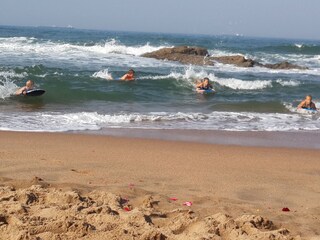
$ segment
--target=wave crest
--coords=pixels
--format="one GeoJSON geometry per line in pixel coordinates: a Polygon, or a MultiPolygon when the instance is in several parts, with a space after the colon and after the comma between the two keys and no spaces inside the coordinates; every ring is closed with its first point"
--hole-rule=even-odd
{"type": "MultiPolygon", "coordinates": [[[[172,72],[168,75],[148,76],[141,77],[140,79],[153,79],[155,80],[172,78],[181,82],[182,81],[187,85],[194,88],[194,83],[196,79],[202,79],[207,76],[212,82],[218,84],[223,87],[225,87],[236,90],[259,90],[267,88],[273,87],[274,81],[270,80],[259,80],[261,79],[253,80],[245,80],[233,78],[221,78],[217,77],[214,73],[208,73],[207,71],[203,70],[198,71],[194,69],[195,68],[191,67],[186,68],[184,72],[172,72]]],[[[293,80],[286,81],[286,80],[279,79],[275,81],[275,82],[283,86],[296,86],[300,85],[300,82],[293,80]]]]}
{"type": "Polygon", "coordinates": [[[113,78],[111,74],[108,69],[105,69],[94,73],[92,76],[92,77],[96,78],[100,78],[110,80],[114,79],[113,78]]]}
{"type": "Polygon", "coordinates": [[[62,55],[69,54],[82,54],[88,52],[99,54],[108,54],[113,53],[129,55],[139,56],[145,53],[155,51],[166,46],[151,46],[149,42],[143,45],[127,46],[118,41],[114,39],[107,40],[103,43],[97,43],[93,45],[88,45],[84,44],[82,45],[76,44],[55,42],[49,41],[45,41],[34,38],[20,37],[12,37],[10,38],[0,38],[0,49],[7,52],[18,53],[34,53],[46,55],[58,54],[62,55]]]}

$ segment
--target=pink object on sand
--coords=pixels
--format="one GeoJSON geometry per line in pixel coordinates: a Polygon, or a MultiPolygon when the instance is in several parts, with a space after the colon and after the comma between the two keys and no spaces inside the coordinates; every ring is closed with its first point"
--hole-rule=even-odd
{"type": "Polygon", "coordinates": [[[178,199],[179,198],[172,197],[168,199],[172,201],[177,201],[178,199]]]}
{"type": "Polygon", "coordinates": [[[133,188],[135,185],[132,183],[131,182],[128,186],[130,187],[128,188],[133,188]]]}
{"type": "Polygon", "coordinates": [[[186,201],[188,202],[184,202],[183,205],[188,206],[192,206],[192,202],[186,201]]]}

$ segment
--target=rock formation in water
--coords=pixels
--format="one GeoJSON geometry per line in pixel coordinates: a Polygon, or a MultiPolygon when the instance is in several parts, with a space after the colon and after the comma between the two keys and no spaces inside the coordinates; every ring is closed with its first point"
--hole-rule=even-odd
{"type": "Polygon", "coordinates": [[[163,48],[159,50],[141,55],[144,57],[153,58],[163,60],[177,61],[183,63],[183,64],[204,65],[214,65],[213,61],[207,58],[208,53],[207,49],[199,47],[177,46],[179,47],[167,48],[163,48]]]}
{"type": "Polygon", "coordinates": [[[240,55],[224,56],[210,56],[207,49],[201,47],[191,46],[179,46],[175,47],[169,48],[164,48],[148,53],[141,55],[144,57],[157,59],[162,60],[177,61],[184,64],[201,65],[206,65],[213,66],[216,61],[223,64],[229,64],[234,65],[240,67],[252,67],[257,66],[264,67],[272,69],[309,69],[306,67],[297,65],[286,62],[282,62],[274,64],[263,64],[258,62],[254,60],[240,55]]]}

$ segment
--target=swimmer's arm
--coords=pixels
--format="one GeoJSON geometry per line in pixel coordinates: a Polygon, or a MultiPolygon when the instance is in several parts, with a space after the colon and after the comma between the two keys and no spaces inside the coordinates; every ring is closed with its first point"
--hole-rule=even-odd
{"type": "Polygon", "coordinates": [[[202,86],[202,82],[196,82],[196,86],[197,88],[201,88],[202,86]]]}
{"type": "Polygon", "coordinates": [[[26,87],[23,87],[19,89],[15,92],[15,95],[19,95],[24,94],[25,96],[26,92],[26,87]]]}
{"type": "Polygon", "coordinates": [[[120,79],[122,80],[126,80],[127,74],[123,75],[120,79]]]}
{"type": "Polygon", "coordinates": [[[303,100],[298,106],[298,107],[296,108],[301,109],[304,104],[305,106],[305,100],[303,100]]]}

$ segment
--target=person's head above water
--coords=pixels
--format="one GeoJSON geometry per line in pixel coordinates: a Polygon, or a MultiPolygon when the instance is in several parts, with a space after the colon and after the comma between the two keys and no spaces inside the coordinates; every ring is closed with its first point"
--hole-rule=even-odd
{"type": "Polygon", "coordinates": [[[204,85],[208,85],[210,82],[209,83],[209,78],[205,77],[203,80],[204,85]]]}
{"type": "Polygon", "coordinates": [[[31,80],[29,80],[26,82],[26,86],[28,89],[33,88],[34,84],[35,83],[31,80]]]}
{"type": "Polygon", "coordinates": [[[34,82],[32,80],[28,80],[25,85],[25,86],[22,87],[15,92],[15,95],[19,95],[24,94],[24,95],[26,94],[28,90],[32,90],[34,87],[34,82]]]}
{"type": "Polygon", "coordinates": [[[305,99],[298,105],[298,109],[302,108],[309,109],[317,110],[316,106],[314,102],[312,102],[312,96],[310,95],[306,95],[305,99]]]}
{"type": "Polygon", "coordinates": [[[309,104],[312,102],[312,96],[311,95],[307,95],[305,98],[306,103],[309,104]]]}
{"type": "Polygon", "coordinates": [[[132,69],[130,69],[127,73],[120,78],[122,80],[128,81],[135,80],[135,71],[132,69]]]}
{"type": "Polygon", "coordinates": [[[132,77],[135,73],[136,72],[132,69],[130,69],[127,74],[130,75],[132,75],[132,77]]]}

